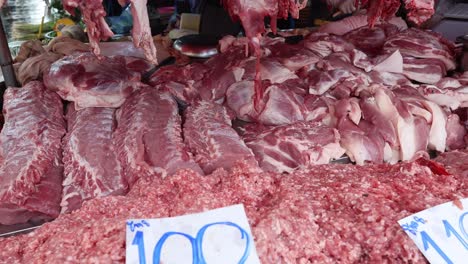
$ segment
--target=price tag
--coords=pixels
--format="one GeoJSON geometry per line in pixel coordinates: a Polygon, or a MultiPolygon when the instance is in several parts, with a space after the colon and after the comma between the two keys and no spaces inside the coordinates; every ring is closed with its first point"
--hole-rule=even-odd
{"type": "Polygon", "coordinates": [[[126,264],[145,264],[149,263],[180,264],[192,263],[197,264],[236,263],[256,264],[260,263],[254,244],[249,224],[242,204],[200,213],[170,218],[154,219],[137,219],[127,220],[126,241],[126,264]]]}
{"type": "Polygon", "coordinates": [[[429,262],[433,264],[438,263],[468,263],[468,198],[446,203],[420,212],[398,221],[400,225],[411,238],[425,256],[429,262]]]}

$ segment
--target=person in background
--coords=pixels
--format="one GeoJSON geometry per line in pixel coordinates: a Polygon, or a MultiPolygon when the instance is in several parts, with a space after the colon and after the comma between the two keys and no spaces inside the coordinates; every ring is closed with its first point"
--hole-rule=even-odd
{"type": "Polygon", "coordinates": [[[118,0],[120,1],[114,0],[103,0],[102,2],[105,10],[106,12],[106,16],[109,17],[120,16],[123,10],[123,6],[124,7],[127,5],[123,3],[126,1],[118,0]],[[122,1],[122,5],[121,3],[122,1]]]}

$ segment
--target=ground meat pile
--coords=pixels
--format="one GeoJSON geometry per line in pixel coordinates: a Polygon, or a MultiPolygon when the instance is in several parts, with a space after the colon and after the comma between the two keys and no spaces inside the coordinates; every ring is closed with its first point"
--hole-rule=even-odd
{"type": "Polygon", "coordinates": [[[141,179],[127,196],[113,196],[86,201],[80,210],[64,215],[29,234],[0,240],[0,259],[6,263],[123,263],[125,259],[125,220],[132,218],[152,218],[167,217],[203,211],[240,203],[244,204],[254,237],[256,248],[263,263],[425,263],[425,259],[410,239],[397,224],[398,220],[414,213],[436,205],[467,196],[466,177],[449,174],[438,164],[425,160],[421,162],[403,163],[395,165],[372,165],[362,166],[332,164],[316,166],[307,170],[300,170],[289,175],[256,172],[244,164],[240,164],[231,171],[217,170],[212,175],[203,177],[189,171],[181,171],[174,176],[163,179],[141,179]]]}

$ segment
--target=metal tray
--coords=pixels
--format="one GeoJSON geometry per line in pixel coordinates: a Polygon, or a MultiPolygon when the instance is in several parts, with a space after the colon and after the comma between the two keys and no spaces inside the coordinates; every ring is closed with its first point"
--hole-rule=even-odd
{"type": "Polygon", "coordinates": [[[197,58],[210,58],[218,53],[217,45],[218,46],[219,37],[208,36],[200,35],[188,35],[180,38],[175,41],[173,45],[176,50],[187,56],[197,58]]]}

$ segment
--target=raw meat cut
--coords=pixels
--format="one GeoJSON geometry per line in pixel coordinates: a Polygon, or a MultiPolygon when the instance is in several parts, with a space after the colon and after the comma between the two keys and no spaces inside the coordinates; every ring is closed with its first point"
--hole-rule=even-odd
{"type": "Polygon", "coordinates": [[[281,85],[264,85],[266,90],[261,102],[261,112],[256,117],[259,123],[266,125],[284,125],[304,120],[305,107],[303,103],[302,97],[290,90],[286,89],[281,85]]]}
{"type": "Polygon", "coordinates": [[[437,33],[414,28],[410,28],[402,32],[394,35],[387,39],[384,45],[384,49],[389,52],[392,52],[398,49],[404,57],[411,57],[420,58],[437,59],[441,60],[445,65],[447,71],[453,70],[456,68],[455,57],[455,48],[454,44],[445,39],[437,33]]]}
{"type": "Polygon", "coordinates": [[[384,23],[377,25],[373,28],[363,27],[358,28],[347,33],[343,37],[351,43],[358,49],[364,52],[369,55],[378,55],[381,51],[385,42],[388,37],[392,36],[400,31],[398,27],[392,24],[388,23],[384,23]]]}
{"type": "Polygon", "coordinates": [[[141,47],[145,54],[146,59],[154,64],[158,64],[156,49],[151,33],[148,14],[147,4],[147,0],[131,0],[132,5],[131,9],[133,21],[132,36],[135,47],[141,47]]]}
{"type": "Polygon", "coordinates": [[[394,0],[363,0],[361,2],[361,6],[367,6],[367,13],[369,26],[372,27],[379,21],[379,17],[382,20],[388,20],[393,17],[398,10],[400,6],[400,1],[394,0]]]}
{"type": "MultiPolygon", "coordinates": [[[[408,104],[410,112],[415,116],[419,116],[425,119],[426,123],[430,124],[430,132],[427,145],[430,149],[442,152],[446,150],[447,130],[446,131],[447,123],[447,115],[440,106],[424,98],[414,87],[408,86],[403,86],[392,90],[392,92],[408,104]]],[[[422,139],[422,135],[419,135],[418,139],[422,139]]]]}
{"type": "Polygon", "coordinates": [[[221,170],[206,178],[189,171],[181,171],[175,175],[164,179],[154,178],[138,182],[126,197],[112,196],[91,200],[75,213],[62,215],[56,221],[46,224],[30,234],[0,239],[0,259],[10,263],[53,263],[76,262],[125,263],[125,229],[122,224],[128,219],[162,218],[204,211],[240,203],[244,205],[261,263],[363,263],[427,263],[426,259],[398,224],[398,220],[425,209],[447,202],[468,196],[465,178],[458,174],[448,175],[441,165],[426,160],[422,162],[402,163],[395,165],[369,165],[364,167],[351,165],[318,165],[306,170],[299,170],[286,177],[278,174],[252,172],[248,166],[237,166],[231,173],[221,170]],[[376,232],[386,236],[375,236],[376,232]]]}
{"type": "Polygon", "coordinates": [[[267,81],[262,82],[265,88],[265,92],[260,102],[260,109],[258,112],[254,107],[253,99],[254,91],[254,81],[242,81],[233,84],[228,89],[226,95],[226,103],[235,113],[238,118],[245,121],[251,121],[255,120],[261,124],[268,125],[281,125],[290,124],[295,122],[304,120],[305,113],[307,112],[302,96],[290,89],[284,84],[271,84],[267,81]]]}
{"type": "Polygon", "coordinates": [[[332,35],[325,33],[312,33],[305,39],[303,45],[310,50],[316,53],[322,57],[326,57],[336,52],[350,51],[354,49],[353,45],[344,39],[338,36],[332,35]]]}
{"type": "Polygon", "coordinates": [[[87,32],[90,44],[95,54],[100,54],[99,41],[102,40],[106,40],[114,35],[105,20],[106,14],[104,7],[101,0],[62,0],[62,3],[65,10],[73,16],[75,16],[75,9],[78,8],[81,12],[82,18],[84,22],[87,26],[87,32]]]}
{"type": "Polygon", "coordinates": [[[41,82],[34,81],[21,88],[9,88],[5,91],[3,112],[6,121],[0,134],[0,223],[6,225],[26,222],[31,219],[35,220],[43,218],[54,218],[59,215],[63,173],[61,140],[65,132],[65,123],[63,115],[63,106],[59,96],[53,92],[46,90],[41,82]]]}
{"type": "Polygon", "coordinates": [[[291,45],[281,43],[279,44],[268,47],[267,48],[272,51],[270,56],[275,58],[279,61],[285,66],[292,71],[296,71],[304,67],[314,64],[319,61],[319,57],[312,51],[304,48],[303,44],[291,45]]]}
{"type": "Polygon", "coordinates": [[[289,14],[294,18],[299,18],[299,10],[303,8],[307,5],[307,1],[301,0],[294,1],[286,0],[263,0],[253,1],[231,0],[222,0],[223,5],[228,11],[231,17],[235,20],[240,20],[246,32],[246,36],[251,39],[258,37],[265,32],[264,17],[270,17],[272,22],[271,27],[274,33],[276,33],[276,19],[287,19],[289,14]]]}
{"type": "Polygon", "coordinates": [[[166,91],[172,94],[176,98],[178,102],[184,105],[199,99],[200,93],[199,89],[202,89],[202,80],[209,69],[205,64],[197,63],[193,63],[182,67],[175,65],[166,66],[161,68],[152,75],[149,82],[151,86],[155,87],[161,91],[166,91]]]}
{"type": "Polygon", "coordinates": [[[199,101],[185,109],[185,114],[186,118],[183,131],[186,144],[194,155],[197,162],[206,174],[209,174],[218,168],[231,169],[238,161],[244,161],[256,166],[257,163],[253,154],[236,132],[231,126],[231,121],[224,107],[208,101],[199,101]]]}
{"type": "Polygon", "coordinates": [[[434,6],[435,0],[404,0],[405,10],[406,8],[408,20],[416,24],[416,25],[420,25],[424,22],[430,19],[434,13],[434,6]]]}
{"type": "Polygon", "coordinates": [[[415,58],[405,57],[403,60],[403,74],[409,79],[422,83],[429,84],[433,84],[439,82],[446,74],[446,67],[442,61],[438,59],[427,58],[423,59],[419,59],[415,58]]]}
{"type": "Polygon", "coordinates": [[[298,122],[288,125],[272,127],[258,131],[250,131],[248,137],[244,137],[246,144],[254,153],[258,161],[260,166],[264,171],[268,171],[281,173],[285,172],[289,173],[296,169],[305,168],[315,165],[328,163],[331,160],[340,158],[344,154],[345,150],[339,145],[340,136],[337,130],[314,122],[298,122]]]}
{"type": "Polygon", "coordinates": [[[181,118],[178,112],[177,103],[169,93],[159,91],[150,87],[145,87],[128,98],[117,112],[117,120],[118,124],[114,135],[119,159],[124,169],[124,173],[130,186],[131,187],[138,179],[148,177],[163,177],[172,175],[181,169],[190,169],[200,174],[203,174],[199,166],[195,163],[183,142],[182,135],[181,118]]]}
{"type": "Polygon", "coordinates": [[[454,89],[450,88],[440,88],[433,85],[422,85],[418,87],[419,93],[429,100],[441,106],[447,107],[451,109],[451,110],[455,110],[459,108],[468,107],[468,92],[463,91],[463,88],[454,89]]]}
{"type": "Polygon", "coordinates": [[[449,150],[462,149],[466,147],[466,142],[465,144],[464,138],[467,134],[467,129],[461,124],[459,116],[456,114],[450,114],[447,118],[446,128],[447,134],[447,141],[446,139],[447,150],[449,150]]]}
{"type": "Polygon", "coordinates": [[[73,104],[69,104],[66,116],[68,129],[63,141],[64,155],[63,153],[64,173],[63,190],[61,206],[63,214],[79,209],[84,201],[97,197],[112,195],[118,195],[125,194],[128,188],[126,181],[123,174],[123,169],[117,158],[116,151],[112,137],[113,132],[115,128],[115,109],[111,108],[87,108],[80,110],[75,110],[73,104]]]}
{"type": "MultiPolygon", "coordinates": [[[[367,27],[368,23],[368,17],[365,15],[354,15],[342,19],[338,21],[331,22],[321,26],[319,29],[320,32],[332,34],[337,35],[344,35],[349,33],[352,35],[357,35],[369,37],[368,33],[372,33],[373,35],[377,32],[373,32],[373,28],[367,27]],[[352,32],[356,32],[353,34],[352,32]]],[[[408,28],[406,22],[402,18],[398,17],[393,17],[386,22],[376,21],[375,29],[379,32],[381,26],[387,25],[391,26],[392,25],[396,26],[398,30],[404,30],[408,28]]],[[[359,39],[355,39],[356,43],[359,39]]]]}
{"type": "Polygon", "coordinates": [[[147,62],[129,57],[118,56],[110,57],[104,57],[100,59],[91,53],[81,53],[64,57],[51,65],[49,72],[44,74],[44,83],[47,88],[56,92],[65,100],[74,102],[77,110],[86,107],[119,107],[124,101],[130,95],[141,87],[140,78],[143,71],[149,70],[151,66],[147,62]],[[138,64],[138,67],[132,69],[132,65],[135,65],[135,60],[141,61],[143,65],[138,64]]]}
{"type": "Polygon", "coordinates": [[[462,150],[458,150],[442,153],[435,158],[435,162],[436,161],[443,164],[448,171],[452,174],[461,176],[464,180],[465,188],[468,188],[467,184],[468,174],[468,149],[464,149],[462,150]]]}

